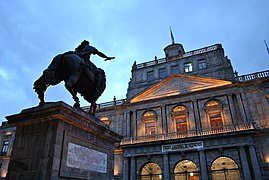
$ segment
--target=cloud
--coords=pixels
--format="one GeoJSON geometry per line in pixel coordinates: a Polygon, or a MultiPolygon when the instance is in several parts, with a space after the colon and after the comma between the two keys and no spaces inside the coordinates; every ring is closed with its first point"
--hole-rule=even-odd
{"type": "MultiPolygon", "coordinates": [[[[45,1],[39,0],[16,0],[8,1],[2,0],[0,4],[0,19],[1,23],[0,32],[0,79],[1,83],[0,96],[2,103],[0,103],[0,118],[4,117],[4,115],[18,112],[26,107],[37,105],[38,101],[36,93],[32,89],[33,83],[56,55],[74,49],[82,40],[86,39],[90,41],[92,45],[109,56],[116,56],[115,60],[105,62],[102,58],[93,56],[92,60],[97,66],[103,68],[107,75],[107,88],[98,102],[110,101],[115,94],[118,99],[125,98],[129,80],[131,76],[131,67],[134,61],[140,63],[151,60],[156,56],[160,58],[164,57],[163,48],[171,43],[168,26],[172,26],[173,31],[176,42],[182,43],[186,51],[193,50],[217,43],[222,43],[225,50],[225,55],[229,56],[234,67],[241,75],[263,70],[268,67],[268,57],[263,40],[269,41],[268,31],[269,27],[269,12],[267,8],[269,4],[267,0],[246,2],[242,0],[234,1],[229,0],[221,2],[210,0],[205,2],[174,0],[157,0],[153,3],[149,1],[135,0],[94,0],[88,1],[58,0],[49,0],[45,1]]],[[[46,95],[47,101],[55,101],[62,100],[72,105],[73,100],[62,84],[55,87],[50,87],[46,95]]],[[[82,100],[82,104],[89,104],[82,100]]]]}

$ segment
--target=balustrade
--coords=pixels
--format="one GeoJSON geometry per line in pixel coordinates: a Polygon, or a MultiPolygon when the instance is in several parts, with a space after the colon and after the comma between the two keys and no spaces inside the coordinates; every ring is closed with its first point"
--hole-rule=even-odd
{"type": "Polygon", "coordinates": [[[237,124],[235,125],[230,125],[218,127],[217,129],[203,129],[189,130],[184,133],[181,133],[177,132],[160,134],[145,136],[134,137],[130,137],[122,139],[121,144],[121,145],[128,144],[132,144],[139,143],[156,141],[173,139],[184,138],[199,136],[203,136],[207,135],[218,134],[223,133],[240,131],[254,129],[252,125],[253,124],[237,124]]]}

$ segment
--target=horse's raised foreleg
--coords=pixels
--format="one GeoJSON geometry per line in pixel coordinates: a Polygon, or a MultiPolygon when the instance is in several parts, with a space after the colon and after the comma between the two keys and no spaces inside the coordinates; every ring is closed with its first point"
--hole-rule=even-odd
{"type": "Polygon", "coordinates": [[[75,104],[73,106],[76,108],[80,108],[80,106],[79,99],[76,94],[78,94],[73,90],[73,86],[78,80],[78,76],[73,75],[71,76],[70,76],[68,80],[65,82],[65,86],[67,90],[71,93],[73,100],[74,98],[75,104]]]}

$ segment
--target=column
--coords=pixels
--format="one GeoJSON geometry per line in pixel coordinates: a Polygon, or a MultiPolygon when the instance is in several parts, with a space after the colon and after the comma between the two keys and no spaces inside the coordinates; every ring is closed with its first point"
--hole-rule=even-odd
{"type": "Polygon", "coordinates": [[[131,137],[131,131],[130,133],[131,123],[131,116],[132,112],[131,111],[127,112],[129,111],[124,112],[126,113],[126,135],[127,137],[131,137]]]}
{"type": "Polygon", "coordinates": [[[207,166],[204,150],[200,150],[199,153],[200,169],[200,178],[203,180],[208,180],[207,166]]]}
{"type": "Polygon", "coordinates": [[[168,153],[164,153],[163,156],[163,160],[164,168],[163,172],[164,176],[163,179],[165,180],[169,180],[170,178],[170,171],[169,164],[168,153]]]}
{"type": "Polygon", "coordinates": [[[251,180],[251,176],[249,167],[247,158],[244,146],[240,146],[239,149],[239,153],[241,161],[242,168],[244,177],[245,180],[251,180]]]}
{"type": "Polygon", "coordinates": [[[124,157],[124,161],[123,174],[123,180],[129,180],[129,175],[130,177],[129,172],[129,159],[126,155],[126,157],[124,157]]]}
{"type": "Polygon", "coordinates": [[[243,105],[243,103],[241,99],[240,94],[236,94],[236,96],[239,106],[240,113],[244,123],[247,123],[248,122],[245,112],[243,105]]]}
{"type": "Polygon", "coordinates": [[[249,148],[250,157],[252,168],[253,166],[253,170],[255,178],[255,179],[260,180],[262,179],[261,174],[260,168],[257,157],[256,151],[254,145],[250,145],[249,148]]]}
{"type": "Polygon", "coordinates": [[[130,173],[131,172],[130,176],[130,180],[136,180],[136,168],[135,157],[132,156],[131,159],[131,164],[130,171],[131,169],[130,173]]]}
{"type": "Polygon", "coordinates": [[[133,112],[132,123],[132,127],[131,128],[133,129],[133,133],[132,136],[135,137],[137,136],[137,120],[136,113],[137,113],[135,109],[133,112]]]}
{"type": "Polygon", "coordinates": [[[193,100],[192,103],[193,103],[193,107],[195,120],[195,125],[196,125],[195,129],[197,129],[201,130],[201,126],[199,125],[201,125],[199,113],[198,104],[197,100],[193,100]]]}
{"type": "Polygon", "coordinates": [[[228,96],[228,100],[230,108],[232,120],[233,125],[234,124],[238,124],[239,119],[236,115],[236,110],[234,102],[232,98],[232,94],[228,94],[230,95],[226,95],[228,96]]]}
{"type": "Polygon", "coordinates": [[[162,117],[162,121],[163,127],[162,128],[163,132],[161,133],[168,133],[167,124],[166,114],[165,110],[165,106],[161,106],[162,117]]]}

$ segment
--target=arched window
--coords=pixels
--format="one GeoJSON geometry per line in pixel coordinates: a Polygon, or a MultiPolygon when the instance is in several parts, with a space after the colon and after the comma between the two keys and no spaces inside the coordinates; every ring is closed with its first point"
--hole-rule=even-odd
{"type": "Polygon", "coordinates": [[[210,122],[211,130],[221,130],[223,129],[222,112],[222,104],[218,101],[212,100],[214,101],[209,101],[206,105],[206,111],[210,122]]]}
{"type": "Polygon", "coordinates": [[[240,172],[238,166],[234,160],[228,157],[226,157],[222,156],[214,160],[211,166],[211,171],[212,179],[215,180],[240,180],[240,172]]]}
{"type": "Polygon", "coordinates": [[[188,111],[186,107],[184,106],[177,106],[173,108],[172,113],[172,119],[175,123],[176,131],[178,134],[186,134],[188,130],[187,117],[188,119],[188,111]]]}
{"type": "Polygon", "coordinates": [[[143,118],[142,118],[145,124],[145,134],[146,136],[150,135],[154,135],[156,132],[156,122],[157,118],[155,113],[152,111],[148,111],[143,114],[143,118]]]}
{"type": "Polygon", "coordinates": [[[103,117],[99,119],[101,120],[105,123],[104,124],[108,125],[112,122],[111,121],[108,117],[103,117]]]}
{"type": "Polygon", "coordinates": [[[161,180],[162,178],[162,173],[161,169],[159,165],[155,163],[146,163],[148,164],[144,165],[142,169],[140,174],[141,178],[141,180],[161,180]]]}
{"type": "Polygon", "coordinates": [[[182,160],[175,166],[174,171],[174,179],[177,180],[199,180],[198,168],[197,168],[196,164],[189,160],[182,160]]]}

